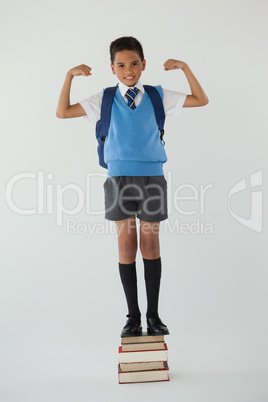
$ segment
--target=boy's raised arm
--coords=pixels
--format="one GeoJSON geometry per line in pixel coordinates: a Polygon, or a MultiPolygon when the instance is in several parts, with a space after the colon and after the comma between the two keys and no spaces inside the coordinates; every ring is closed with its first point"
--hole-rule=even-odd
{"type": "Polygon", "coordinates": [[[173,59],[168,59],[164,64],[164,70],[167,71],[177,69],[181,69],[185,74],[190,86],[192,93],[191,95],[187,95],[183,107],[190,107],[203,106],[209,103],[209,100],[197,79],[192,72],[189,66],[185,62],[173,59]]]}
{"type": "Polygon", "coordinates": [[[69,70],[66,75],[66,76],[60,95],[57,107],[56,114],[57,118],[71,118],[78,117],[86,115],[86,113],[82,106],[78,103],[74,104],[75,105],[70,105],[70,92],[72,80],[74,76],[82,75],[87,76],[91,75],[91,68],[84,64],[83,64],[69,70]]]}

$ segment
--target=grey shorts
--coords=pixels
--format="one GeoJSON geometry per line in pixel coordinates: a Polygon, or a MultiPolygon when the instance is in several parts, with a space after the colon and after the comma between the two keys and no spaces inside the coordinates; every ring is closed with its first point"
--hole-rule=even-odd
{"type": "Polygon", "coordinates": [[[107,178],[103,185],[105,197],[105,219],[115,221],[125,219],[135,215],[141,220],[149,222],[158,222],[168,218],[167,203],[167,182],[164,176],[115,176],[107,178]]]}

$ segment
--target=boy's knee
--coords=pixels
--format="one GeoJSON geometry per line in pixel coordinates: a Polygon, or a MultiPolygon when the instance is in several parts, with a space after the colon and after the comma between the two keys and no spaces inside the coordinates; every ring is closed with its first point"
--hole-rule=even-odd
{"type": "Polygon", "coordinates": [[[137,242],[135,241],[132,242],[128,241],[124,241],[126,242],[121,242],[119,245],[119,249],[120,259],[121,261],[121,259],[125,261],[131,261],[129,262],[124,262],[127,263],[131,263],[133,259],[137,258],[136,257],[137,249],[137,242]]]}
{"type": "Polygon", "coordinates": [[[159,258],[160,249],[158,241],[143,241],[141,242],[140,243],[140,248],[143,258],[148,259],[154,259],[159,258]]]}

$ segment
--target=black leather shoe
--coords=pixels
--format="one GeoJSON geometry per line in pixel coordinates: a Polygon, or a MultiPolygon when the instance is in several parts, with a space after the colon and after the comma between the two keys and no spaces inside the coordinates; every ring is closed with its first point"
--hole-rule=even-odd
{"type": "Polygon", "coordinates": [[[124,327],[121,333],[121,337],[125,337],[136,336],[140,335],[142,333],[141,320],[136,320],[138,319],[130,315],[127,315],[128,318],[124,327]]]}
{"type": "Polygon", "coordinates": [[[148,318],[147,319],[147,331],[148,335],[168,335],[169,333],[169,331],[167,327],[161,320],[158,315],[154,312],[152,316],[148,318]]]}

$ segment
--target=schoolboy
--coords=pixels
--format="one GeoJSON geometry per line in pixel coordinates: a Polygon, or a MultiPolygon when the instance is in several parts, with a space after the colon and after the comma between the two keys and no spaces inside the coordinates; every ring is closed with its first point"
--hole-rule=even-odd
{"type": "MultiPolygon", "coordinates": [[[[140,222],[140,248],[143,258],[147,300],[147,309],[146,316],[148,333],[154,335],[169,334],[169,330],[159,317],[158,310],[158,305],[162,266],[160,254],[159,233],[160,221],[167,219],[167,183],[163,173],[163,164],[167,159],[163,144],[160,138],[152,104],[140,80],[141,75],[146,66],[142,46],[137,39],[130,36],[118,38],[110,44],[111,70],[117,76],[119,83],[113,103],[110,126],[104,147],[104,159],[108,166],[107,178],[104,184],[105,202],[105,218],[115,221],[118,234],[119,264],[119,273],[124,290],[128,307],[127,321],[120,336],[133,336],[141,333],[141,314],[138,303],[136,264],[137,242],[136,215],[140,222]]],[[[179,116],[182,107],[191,107],[202,106],[208,104],[208,99],[201,86],[186,63],[173,59],[169,59],[164,64],[164,71],[180,69],[185,73],[192,91],[191,95],[165,89],[160,86],[156,87],[162,99],[166,116],[179,116]]],[[[103,91],[91,96],[76,104],[70,105],[69,97],[71,84],[73,77],[81,75],[88,76],[92,75],[90,66],[83,64],[68,70],[66,78],[60,96],[56,115],[60,118],[70,118],[82,116],[88,121],[97,122],[100,118],[100,114],[103,91]]]]}

